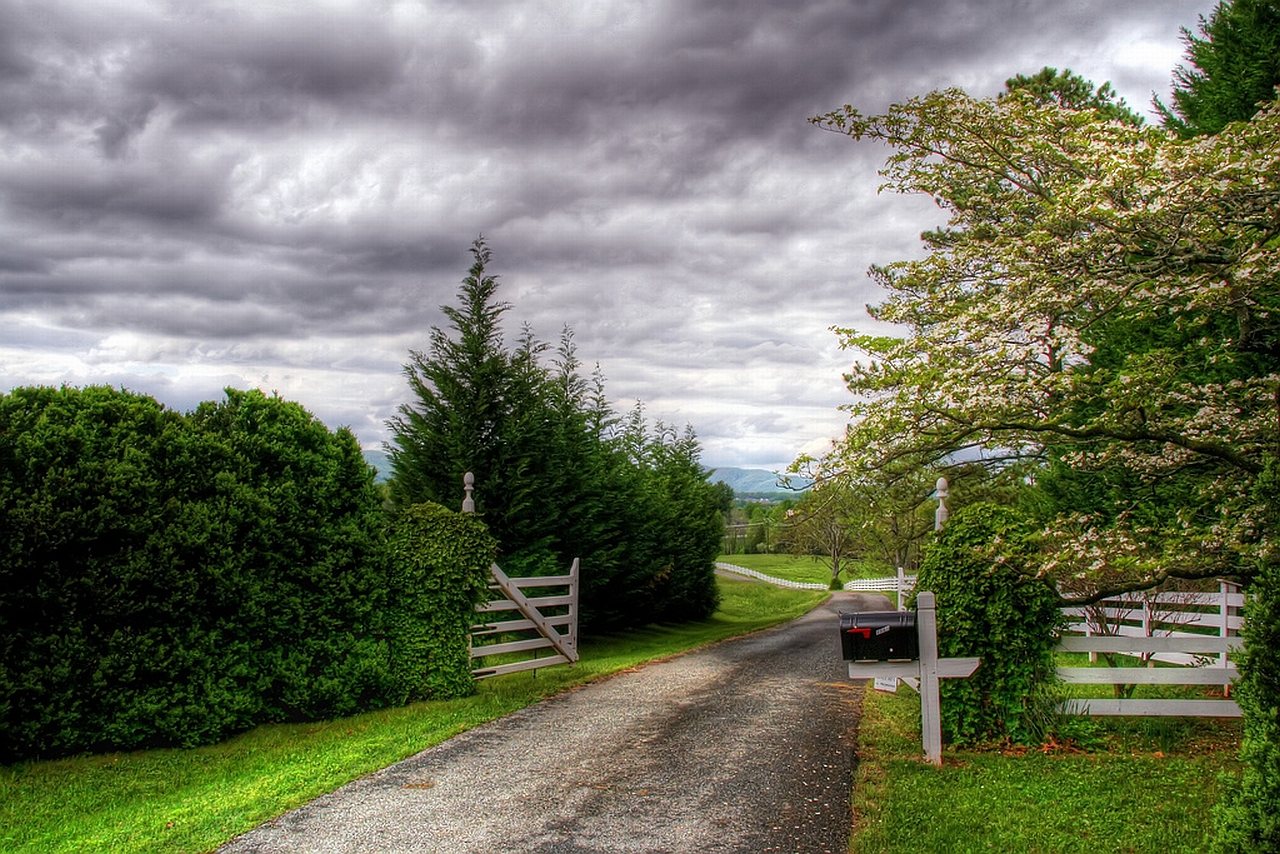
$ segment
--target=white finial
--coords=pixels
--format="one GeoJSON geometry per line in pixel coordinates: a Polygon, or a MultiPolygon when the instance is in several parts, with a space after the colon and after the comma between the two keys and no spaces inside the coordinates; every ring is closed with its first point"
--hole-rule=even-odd
{"type": "Polygon", "coordinates": [[[462,504],[462,513],[474,513],[475,509],[474,503],[472,495],[474,488],[474,483],[475,479],[473,473],[467,471],[464,475],[464,489],[465,495],[462,504]]]}
{"type": "Polygon", "coordinates": [[[941,531],[949,516],[949,512],[946,506],[945,501],[949,494],[949,484],[945,477],[939,477],[936,483],[936,493],[939,503],[939,505],[935,513],[935,531],[941,531]]]}

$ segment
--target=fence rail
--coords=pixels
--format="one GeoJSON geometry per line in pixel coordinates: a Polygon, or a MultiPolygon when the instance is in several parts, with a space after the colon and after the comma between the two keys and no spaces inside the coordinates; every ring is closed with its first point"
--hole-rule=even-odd
{"type": "MultiPolygon", "coordinates": [[[[916,575],[905,575],[900,572],[898,576],[851,580],[843,585],[842,590],[861,592],[898,592],[899,607],[903,609],[906,595],[915,588],[916,575]]],[[[801,582],[770,576],[761,572],[726,562],[716,562],[716,568],[723,571],[752,578],[786,588],[822,590],[829,589],[829,585],[815,582],[801,582]]]]}
{"type": "MultiPolygon", "coordinates": [[[[1058,667],[1058,677],[1070,684],[1221,686],[1226,696],[1238,672],[1230,660],[1231,651],[1241,643],[1236,636],[1243,622],[1240,612],[1245,599],[1235,586],[1223,581],[1217,592],[1174,592],[1125,594],[1090,606],[1063,609],[1070,621],[1068,628],[1084,634],[1062,637],[1057,649],[1064,652],[1087,652],[1093,662],[1099,653],[1135,656],[1147,662],[1147,667],[1058,667]],[[1156,668],[1156,662],[1175,665],[1156,668]]],[[[1067,714],[1161,716],[1240,717],[1239,705],[1229,699],[1163,699],[1071,699],[1062,706],[1067,714]]]]}

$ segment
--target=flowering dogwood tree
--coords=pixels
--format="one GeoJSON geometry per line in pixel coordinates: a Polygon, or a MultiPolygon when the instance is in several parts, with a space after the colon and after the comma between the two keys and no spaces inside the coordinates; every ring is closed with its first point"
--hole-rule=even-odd
{"type": "Polygon", "coordinates": [[[1131,486],[1104,513],[1093,507],[1060,514],[1044,539],[1050,553],[1041,571],[1076,577],[1106,577],[1110,589],[1145,586],[1168,577],[1247,576],[1277,548],[1264,499],[1255,488],[1277,453],[1280,390],[1280,111],[1270,109],[1215,136],[1181,141],[1165,130],[1111,120],[1096,111],[1063,109],[1016,90],[998,99],[979,99],[948,89],[897,105],[884,115],[865,117],[849,106],[811,120],[825,129],[889,145],[884,189],[929,195],[950,218],[945,226],[923,235],[928,254],[871,270],[888,297],[870,310],[872,318],[902,331],[900,338],[837,330],[845,347],[862,354],[848,374],[850,425],[825,466],[851,472],[939,467],[976,457],[995,469],[1017,462],[1124,477],[1131,486]],[[1161,485],[1176,484],[1176,500],[1166,513],[1138,512],[1161,485]]]}

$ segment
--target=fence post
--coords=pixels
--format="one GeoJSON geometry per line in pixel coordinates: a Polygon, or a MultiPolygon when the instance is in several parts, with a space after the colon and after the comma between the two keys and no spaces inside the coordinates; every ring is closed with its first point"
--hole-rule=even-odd
{"type": "Polygon", "coordinates": [[[897,591],[898,611],[907,611],[906,600],[906,592],[905,571],[903,566],[897,566],[897,591]]]}
{"type": "MultiPolygon", "coordinates": [[[[1234,585],[1224,580],[1220,580],[1220,622],[1219,629],[1220,637],[1225,638],[1229,636],[1230,624],[1229,620],[1230,610],[1228,606],[1228,597],[1234,585]]],[[[1219,665],[1225,669],[1229,664],[1227,652],[1225,650],[1219,654],[1219,665]]],[[[1224,697],[1231,698],[1231,683],[1226,683],[1223,689],[1224,697]]]]}
{"type": "Polygon", "coordinates": [[[940,766],[942,762],[942,750],[938,664],[936,611],[935,594],[930,591],[922,591],[917,594],[917,627],[920,651],[920,685],[922,738],[926,762],[940,766]]]}
{"type": "Polygon", "coordinates": [[[945,504],[945,500],[949,494],[949,485],[946,477],[939,477],[936,483],[936,492],[939,503],[939,505],[935,512],[935,531],[941,531],[943,528],[949,516],[949,511],[945,504]]]}
{"type": "Polygon", "coordinates": [[[463,479],[464,485],[464,497],[461,510],[462,513],[474,513],[475,508],[472,494],[474,489],[474,474],[470,472],[466,472],[463,479]]]}

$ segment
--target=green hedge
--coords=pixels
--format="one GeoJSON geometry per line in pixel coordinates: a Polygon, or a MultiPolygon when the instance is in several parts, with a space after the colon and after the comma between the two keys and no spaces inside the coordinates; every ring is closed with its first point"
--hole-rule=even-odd
{"type": "Polygon", "coordinates": [[[457,514],[436,504],[413,505],[397,518],[390,540],[393,570],[391,619],[395,670],[407,700],[465,696],[473,692],[470,652],[470,629],[476,622],[475,605],[488,598],[489,569],[498,546],[479,517],[457,514]]]}
{"type": "Polygon", "coordinates": [[[1244,765],[1239,779],[1224,780],[1225,792],[1222,802],[1215,808],[1217,826],[1211,849],[1216,854],[1258,854],[1280,850],[1280,677],[1280,567],[1268,563],[1249,587],[1241,633],[1244,643],[1243,650],[1236,654],[1240,678],[1235,682],[1233,696],[1243,714],[1243,734],[1240,757],[1244,765]]]}
{"type": "Polygon", "coordinates": [[[455,659],[466,646],[455,631],[438,632],[439,607],[467,609],[475,592],[473,563],[452,599],[430,586],[457,581],[439,565],[473,547],[486,568],[491,550],[472,521],[450,523],[437,519],[429,532],[414,527],[431,514],[418,510],[393,534],[396,564],[391,562],[382,497],[350,431],[331,432],[299,405],[257,392],[228,391],[225,402],[204,404],[188,416],[167,410],[151,398],[106,388],[19,388],[0,397],[0,669],[0,761],[111,749],[207,743],[264,721],[322,719],[401,702],[406,698],[465,689],[452,662],[440,673],[406,669],[411,660],[432,668],[449,656],[424,645],[449,644],[455,659]],[[410,603],[425,609],[419,625],[410,603]]]}
{"type": "Polygon", "coordinates": [[[1024,572],[1023,562],[1031,552],[1031,527],[1008,508],[979,503],[958,511],[925,553],[915,589],[933,591],[937,598],[938,652],[941,657],[981,657],[982,663],[970,678],[944,680],[940,686],[943,736],[952,743],[969,745],[1003,741],[1025,744],[1038,742],[1034,718],[1039,690],[1053,675],[1052,653],[1062,619],[1057,596],[1047,583],[1024,572]]]}

